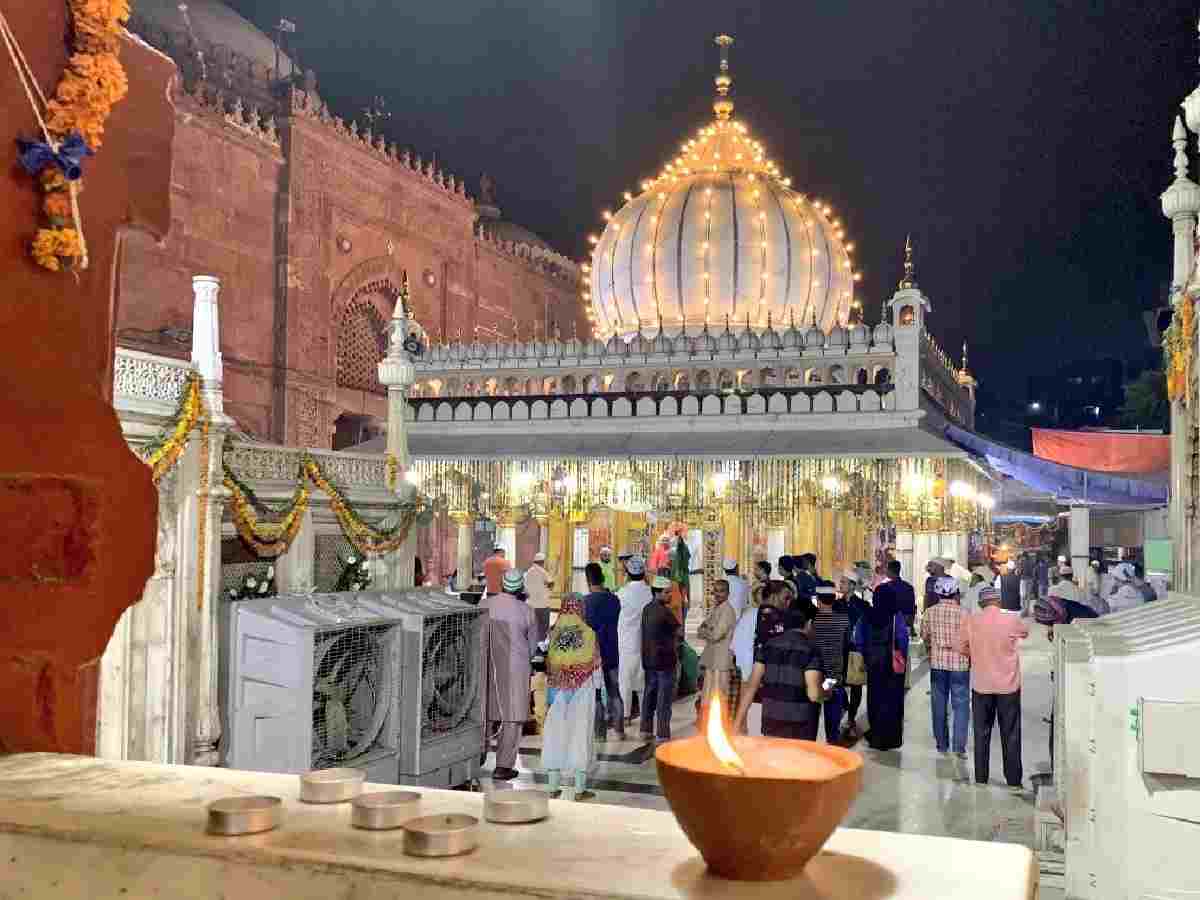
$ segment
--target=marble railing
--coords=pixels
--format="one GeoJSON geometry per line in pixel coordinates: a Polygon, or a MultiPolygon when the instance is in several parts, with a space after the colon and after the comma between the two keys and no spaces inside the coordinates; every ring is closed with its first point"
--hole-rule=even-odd
{"type": "Polygon", "coordinates": [[[306,452],[316,460],[327,477],[338,487],[386,487],[386,462],[383,456],[376,454],[357,454],[320,450],[310,450],[272,445],[260,445],[231,441],[225,446],[224,461],[239,477],[247,481],[295,481],[302,455],[306,452]]]}
{"type": "Polygon", "coordinates": [[[145,401],[176,406],[192,369],[190,362],[123,348],[117,348],[114,363],[114,378],[113,391],[114,403],[121,401],[145,401]]]}
{"type": "Polygon", "coordinates": [[[632,417],[724,416],[763,415],[798,413],[848,413],[890,411],[895,409],[893,384],[876,386],[840,385],[776,388],[761,388],[737,392],[697,392],[685,391],[635,392],[602,395],[434,398],[413,398],[408,401],[408,418],[416,422],[486,421],[574,419],[615,419],[632,417]]]}

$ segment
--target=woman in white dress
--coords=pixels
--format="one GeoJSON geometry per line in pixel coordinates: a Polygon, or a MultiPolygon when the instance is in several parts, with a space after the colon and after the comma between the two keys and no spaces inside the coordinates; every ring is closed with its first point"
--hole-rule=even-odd
{"type": "Polygon", "coordinates": [[[548,712],[545,721],[542,756],[552,797],[560,797],[563,774],[574,777],[574,800],[592,799],[595,795],[587,789],[587,779],[596,762],[595,732],[596,690],[604,688],[597,634],[583,620],[583,599],[579,593],[570,593],[564,597],[559,615],[547,639],[546,670],[548,712]]]}

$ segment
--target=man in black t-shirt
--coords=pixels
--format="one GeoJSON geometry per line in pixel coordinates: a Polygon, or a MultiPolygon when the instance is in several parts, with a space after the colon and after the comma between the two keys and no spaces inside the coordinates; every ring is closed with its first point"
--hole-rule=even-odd
{"type": "MultiPolygon", "coordinates": [[[[603,676],[608,700],[608,726],[615,730],[619,739],[624,739],[625,731],[623,703],[619,688],[619,655],[618,624],[620,613],[620,599],[605,587],[605,574],[601,565],[593,562],[587,564],[585,571],[589,592],[584,599],[585,621],[595,631],[601,655],[603,676]]],[[[604,710],[597,709],[598,725],[604,720],[604,710]]]]}
{"type": "Polygon", "coordinates": [[[749,683],[743,691],[735,722],[737,731],[744,731],[750,705],[757,695],[763,705],[762,730],[764,735],[784,738],[816,740],[821,702],[827,698],[822,683],[825,677],[821,654],[810,638],[811,614],[804,608],[786,614],[784,632],[755,649],[754,664],[749,683]]]}

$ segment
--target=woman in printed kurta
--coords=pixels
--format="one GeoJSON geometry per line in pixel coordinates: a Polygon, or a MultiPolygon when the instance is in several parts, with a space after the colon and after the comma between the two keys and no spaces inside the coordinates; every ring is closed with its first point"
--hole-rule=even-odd
{"type": "Polygon", "coordinates": [[[600,652],[596,633],[583,620],[583,599],[577,592],[564,597],[557,621],[548,638],[546,662],[548,711],[545,724],[542,757],[552,795],[558,797],[563,773],[574,774],[575,800],[587,800],[595,795],[586,788],[588,775],[596,761],[594,726],[597,689],[603,689],[600,652]]]}

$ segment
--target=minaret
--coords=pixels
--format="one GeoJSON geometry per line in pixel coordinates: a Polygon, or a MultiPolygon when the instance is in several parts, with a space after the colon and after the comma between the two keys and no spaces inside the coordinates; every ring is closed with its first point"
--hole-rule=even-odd
{"type": "Polygon", "coordinates": [[[957,377],[958,383],[966,389],[973,402],[975,398],[975,391],[979,383],[970,372],[968,366],[968,344],[964,338],[962,349],[962,354],[961,365],[957,373],[957,377]]]}
{"type": "Polygon", "coordinates": [[[1177,117],[1173,126],[1172,143],[1174,150],[1174,160],[1175,180],[1161,196],[1163,214],[1172,221],[1174,237],[1174,259],[1172,283],[1172,291],[1183,290],[1191,276],[1194,264],[1194,242],[1198,215],[1200,215],[1200,186],[1189,178],[1189,161],[1187,151],[1187,131],[1181,118],[1177,117]]]}

